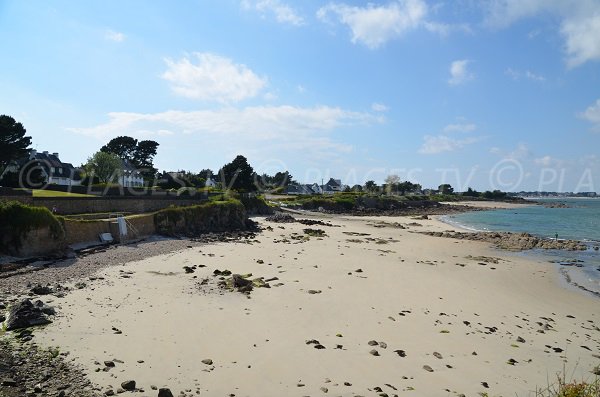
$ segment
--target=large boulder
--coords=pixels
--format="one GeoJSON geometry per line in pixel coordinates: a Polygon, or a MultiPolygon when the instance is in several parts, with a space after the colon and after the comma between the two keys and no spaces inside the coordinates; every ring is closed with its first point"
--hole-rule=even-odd
{"type": "Polygon", "coordinates": [[[26,299],[10,307],[5,324],[8,331],[17,329],[24,328],[51,323],[51,321],[48,317],[49,314],[54,314],[54,309],[45,305],[39,300],[35,305],[28,299],[26,299]]]}

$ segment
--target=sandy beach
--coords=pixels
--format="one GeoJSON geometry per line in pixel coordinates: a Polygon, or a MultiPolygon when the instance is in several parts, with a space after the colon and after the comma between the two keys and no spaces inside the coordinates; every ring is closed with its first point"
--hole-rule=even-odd
{"type": "Polygon", "coordinates": [[[132,380],[148,395],[157,395],[152,386],[170,388],[174,395],[241,396],[361,396],[377,395],[472,396],[487,392],[489,396],[528,396],[556,380],[556,374],[565,370],[569,379],[590,379],[592,369],[600,363],[600,314],[597,298],[564,285],[552,264],[497,250],[485,243],[427,236],[414,231],[445,231],[453,228],[435,219],[324,216],[333,226],[265,222],[264,218],[256,219],[265,230],[252,240],[191,246],[170,253],[100,269],[84,288],[72,291],[63,298],[45,297],[59,311],[53,323],[35,332],[35,342],[42,347],[59,346],[61,352],[69,352],[68,359],[85,370],[103,393],[118,390],[123,381],[132,380]],[[248,294],[219,288],[215,270],[265,277],[271,288],[256,288],[248,294]],[[307,228],[324,230],[325,236],[306,235],[307,228]]]}

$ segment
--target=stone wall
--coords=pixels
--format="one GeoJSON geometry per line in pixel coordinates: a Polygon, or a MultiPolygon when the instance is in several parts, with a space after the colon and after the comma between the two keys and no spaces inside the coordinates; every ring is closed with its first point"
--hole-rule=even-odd
{"type": "Polygon", "coordinates": [[[100,242],[99,235],[103,233],[110,233],[110,222],[106,220],[87,221],[65,220],[64,225],[67,245],[82,243],[100,242]]]}
{"type": "MultiPolygon", "coordinates": [[[[72,220],[66,219],[64,223],[67,245],[82,243],[86,243],[99,242],[99,235],[103,233],[111,233],[116,240],[118,237],[118,227],[115,219],[109,220],[94,220],[88,221],[72,220]]],[[[154,213],[135,216],[127,217],[127,221],[133,226],[135,230],[128,230],[128,238],[141,238],[150,236],[156,234],[156,229],[154,221],[154,213]]]]}
{"type": "Polygon", "coordinates": [[[43,227],[45,228],[35,229],[30,231],[20,238],[19,246],[12,244],[7,244],[7,254],[12,256],[21,257],[27,257],[44,256],[63,252],[66,247],[65,240],[61,237],[57,237],[53,235],[49,227],[43,227]]]}

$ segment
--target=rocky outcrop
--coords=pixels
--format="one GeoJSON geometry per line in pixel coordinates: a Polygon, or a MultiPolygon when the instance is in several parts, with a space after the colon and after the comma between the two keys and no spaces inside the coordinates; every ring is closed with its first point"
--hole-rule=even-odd
{"type": "Polygon", "coordinates": [[[7,331],[52,323],[48,316],[56,314],[53,308],[44,304],[39,300],[33,303],[28,299],[26,299],[12,306],[9,310],[5,325],[7,331]]]}
{"type": "Polygon", "coordinates": [[[574,251],[588,249],[585,245],[577,241],[569,240],[560,240],[539,238],[528,233],[492,232],[420,232],[423,234],[432,236],[477,241],[481,241],[491,243],[500,248],[508,250],[519,251],[533,249],[548,249],[567,250],[574,251]]]}

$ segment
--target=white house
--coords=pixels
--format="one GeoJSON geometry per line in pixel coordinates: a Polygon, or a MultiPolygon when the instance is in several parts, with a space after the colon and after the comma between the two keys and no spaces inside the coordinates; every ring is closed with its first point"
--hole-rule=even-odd
{"type": "Polygon", "coordinates": [[[119,184],[125,187],[144,187],[144,180],[141,174],[128,160],[124,160],[123,163],[121,173],[119,177],[119,184]]]}
{"type": "Polygon", "coordinates": [[[217,182],[211,177],[207,179],[206,179],[205,183],[205,187],[215,188],[217,186],[217,182]]]}
{"type": "Polygon", "coordinates": [[[54,153],[50,154],[48,151],[38,152],[32,149],[28,160],[23,160],[19,162],[19,168],[24,166],[29,162],[36,162],[42,168],[42,175],[45,179],[45,183],[67,186],[76,186],[81,184],[81,179],[80,172],[69,163],[63,163],[59,158],[59,153],[54,153]]]}

